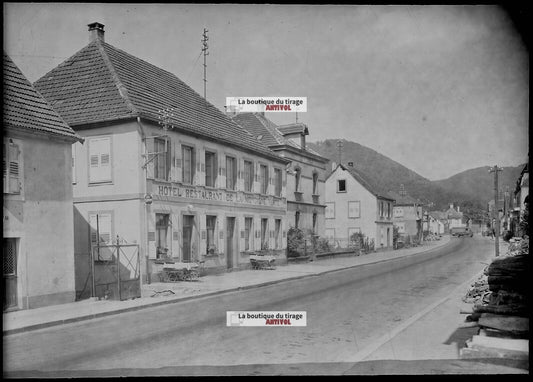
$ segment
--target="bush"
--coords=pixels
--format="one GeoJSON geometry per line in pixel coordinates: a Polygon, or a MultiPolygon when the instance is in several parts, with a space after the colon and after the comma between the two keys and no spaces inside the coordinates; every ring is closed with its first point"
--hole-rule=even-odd
{"type": "Polygon", "coordinates": [[[287,233],[287,241],[288,257],[296,257],[303,256],[305,251],[305,236],[302,230],[295,228],[291,227],[287,233]]]}

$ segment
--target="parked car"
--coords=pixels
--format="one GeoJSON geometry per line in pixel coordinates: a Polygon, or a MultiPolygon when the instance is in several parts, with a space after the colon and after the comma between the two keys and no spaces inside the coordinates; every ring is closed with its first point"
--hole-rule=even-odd
{"type": "Polygon", "coordinates": [[[460,237],[466,236],[471,237],[473,237],[473,232],[467,227],[454,227],[450,229],[451,236],[460,237]]]}

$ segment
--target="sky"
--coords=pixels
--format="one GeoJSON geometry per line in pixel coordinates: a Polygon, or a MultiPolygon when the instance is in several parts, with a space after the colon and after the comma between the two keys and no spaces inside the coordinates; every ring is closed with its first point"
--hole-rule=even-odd
{"type": "MultiPolygon", "coordinates": [[[[395,5],[241,5],[70,3],[4,3],[4,50],[32,83],[89,43],[88,23],[97,22],[105,24],[105,42],[172,73],[203,95],[203,58],[201,54],[203,29],[208,28],[207,99],[223,112],[227,97],[256,97],[281,96],[308,97],[307,113],[298,113],[298,121],[308,125],[310,142],[341,138],[362,144],[383,154],[431,180],[443,179],[465,170],[487,165],[516,166],[528,161],[529,85],[529,54],[522,37],[504,10],[493,5],[395,5]]],[[[279,125],[296,121],[295,113],[267,113],[267,117],[279,125]]]]}

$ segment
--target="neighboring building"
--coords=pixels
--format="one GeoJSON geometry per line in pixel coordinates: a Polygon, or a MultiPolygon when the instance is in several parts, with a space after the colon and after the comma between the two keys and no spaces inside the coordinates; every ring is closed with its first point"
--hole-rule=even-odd
{"type": "Polygon", "coordinates": [[[400,236],[409,236],[419,238],[422,233],[422,205],[420,201],[408,195],[404,188],[403,183],[400,188],[399,192],[389,191],[389,195],[395,200],[393,210],[393,225],[398,228],[398,232],[400,236]]]}
{"type": "Polygon", "coordinates": [[[360,232],[374,242],[376,249],[386,248],[391,250],[393,246],[393,225],[392,216],[394,199],[389,196],[387,192],[382,190],[365,179],[351,166],[345,166],[339,163],[326,180],[326,237],[337,246],[347,246],[353,233],[360,232]]]}
{"type": "Polygon", "coordinates": [[[164,260],[183,262],[203,261],[207,271],[212,272],[250,266],[249,255],[253,251],[270,249],[280,263],[286,260],[286,209],[285,168],[290,161],[278,156],[174,75],[104,42],[104,25],[97,23],[89,24],[90,43],[85,47],[36,82],[35,86],[73,128],[87,139],[85,146],[76,145],[73,154],[75,158],[74,200],[75,210],[75,251],[77,263],[77,291],[86,293],[84,286],[89,276],[90,254],[98,245],[115,243],[117,235],[122,242],[139,245],[141,278],[145,282],[155,280],[164,260]]]}
{"type": "Polygon", "coordinates": [[[430,211],[425,215],[424,220],[424,231],[428,231],[433,234],[440,235],[444,234],[446,231],[447,221],[442,215],[444,214],[440,211],[430,211]]]}
{"type": "Polygon", "coordinates": [[[450,204],[450,205],[449,209],[445,211],[445,215],[447,220],[448,220],[448,229],[452,229],[451,228],[464,226],[463,221],[463,215],[460,211],[460,207],[458,205],[456,210],[453,204],[450,204]]]}
{"type": "Polygon", "coordinates": [[[518,228],[520,221],[524,213],[526,203],[528,203],[529,183],[529,177],[528,164],[526,164],[523,169],[516,183],[516,186],[514,192],[514,196],[511,200],[510,213],[510,228],[514,235],[520,235],[518,228]]]}
{"type": "Polygon", "coordinates": [[[4,169],[3,241],[4,310],[36,308],[49,305],[71,302],[75,300],[73,211],[72,192],[72,143],[82,140],[52,108],[34,88],[8,56],[4,52],[3,63],[4,106],[3,111],[3,165],[4,169]]]}
{"type": "Polygon", "coordinates": [[[328,160],[306,146],[305,138],[309,133],[306,125],[299,123],[288,125],[278,126],[266,118],[263,113],[242,113],[232,116],[233,120],[252,133],[256,138],[282,157],[291,160],[291,166],[286,168],[287,174],[286,194],[287,198],[287,222],[289,227],[296,227],[308,232],[312,232],[317,235],[324,236],[325,232],[325,207],[324,203],[325,189],[326,167],[328,160]]]}

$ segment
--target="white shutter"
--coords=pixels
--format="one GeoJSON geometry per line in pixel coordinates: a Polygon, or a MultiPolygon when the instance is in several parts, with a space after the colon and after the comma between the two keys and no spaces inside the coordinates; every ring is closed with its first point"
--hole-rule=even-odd
{"type": "Polygon", "coordinates": [[[9,159],[9,192],[17,194],[20,193],[20,163],[19,159],[20,153],[19,146],[10,142],[9,147],[9,151],[8,155],[9,159]]]}
{"type": "Polygon", "coordinates": [[[104,182],[111,181],[111,152],[110,137],[105,137],[103,138],[92,138],[89,142],[89,162],[90,182],[104,182]]]}

